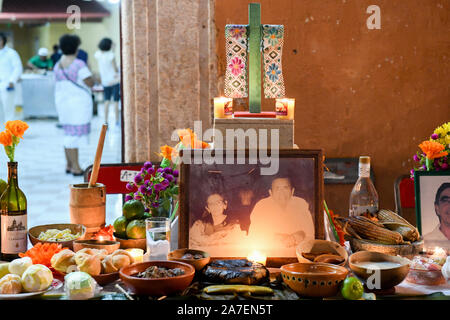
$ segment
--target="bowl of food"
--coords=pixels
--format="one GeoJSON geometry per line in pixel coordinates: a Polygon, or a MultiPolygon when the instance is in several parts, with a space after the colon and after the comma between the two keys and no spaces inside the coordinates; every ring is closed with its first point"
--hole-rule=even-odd
{"type": "Polygon", "coordinates": [[[132,293],[138,295],[161,296],[169,295],[176,292],[181,292],[189,286],[193,279],[195,272],[195,268],[189,264],[176,261],[150,261],[131,265],[120,269],[120,278],[132,293]]]}
{"type": "Polygon", "coordinates": [[[359,278],[364,281],[369,289],[389,289],[401,283],[406,277],[409,271],[409,266],[410,260],[397,256],[393,256],[377,252],[365,251],[360,251],[351,255],[349,259],[349,264],[350,268],[355,274],[359,278]],[[375,287],[371,288],[372,285],[376,286],[378,284],[375,278],[372,284],[367,283],[368,278],[374,275],[374,272],[378,272],[378,269],[380,273],[379,284],[379,288],[375,287]]]}
{"type": "Polygon", "coordinates": [[[178,249],[170,252],[168,256],[168,260],[177,261],[187,263],[193,266],[197,271],[201,270],[204,266],[208,264],[210,260],[210,255],[204,251],[184,248],[182,249],[178,249]]]}
{"type": "Polygon", "coordinates": [[[119,279],[119,272],[112,272],[114,273],[110,273],[95,275],[92,276],[97,283],[102,286],[113,282],[119,279]]]}
{"type": "Polygon", "coordinates": [[[138,239],[125,239],[118,237],[115,235],[114,234],[116,241],[118,241],[120,244],[120,248],[123,249],[137,248],[141,249],[146,250],[146,238],[138,239]]]}
{"type": "Polygon", "coordinates": [[[73,250],[73,241],[81,239],[85,236],[86,229],[83,225],[79,224],[49,224],[47,225],[42,225],[33,227],[28,230],[28,234],[30,241],[34,246],[38,243],[59,243],[63,248],[66,247],[73,250]]]}
{"type": "Polygon", "coordinates": [[[307,240],[302,242],[297,246],[296,251],[297,258],[300,263],[311,263],[315,262],[322,263],[328,263],[343,266],[345,265],[348,259],[348,254],[345,248],[339,244],[335,242],[324,240],[307,240]]]}
{"type": "Polygon", "coordinates": [[[442,273],[442,267],[445,262],[445,260],[436,259],[432,256],[420,255],[422,256],[416,256],[412,259],[409,272],[406,278],[406,281],[417,284],[422,285],[428,285],[432,286],[441,285],[447,283],[442,273]]]}
{"type": "Polygon", "coordinates": [[[325,297],[334,296],[338,293],[340,284],[346,277],[348,273],[347,269],[341,266],[325,263],[291,263],[280,267],[282,280],[294,291],[300,296],[311,297],[325,297]]]}
{"type": "Polygon", "coordinates": [[[117,250],[120,246],[120,242],[116,241],[111,241],[107,240],[107,241],[94,240],[90,239],[92,240],[75,240],[73,243],[73,248],[75,252],[76,252],[85,248],[97,249],[100,250],[104,249],[105,250],[110,254],[117,250]]]}

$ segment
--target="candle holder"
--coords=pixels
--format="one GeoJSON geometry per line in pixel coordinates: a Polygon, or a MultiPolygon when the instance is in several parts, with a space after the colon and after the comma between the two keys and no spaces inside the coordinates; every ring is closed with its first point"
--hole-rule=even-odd
{"type": "Polygon", "coordinates": [[[232,98],[222,97],[218,97],[214,98],[214,116],[216,119],[225,118],[232,118],[233,116],[233,100],[232,98]]]}
{"type": "Polygon", "coordinates": [[[295,99],[293,98],[283,98],[279,99],[276,99],[276,115],[277,119],[285,119],[292,120],[294,119],[295,103],[295,99]]]}

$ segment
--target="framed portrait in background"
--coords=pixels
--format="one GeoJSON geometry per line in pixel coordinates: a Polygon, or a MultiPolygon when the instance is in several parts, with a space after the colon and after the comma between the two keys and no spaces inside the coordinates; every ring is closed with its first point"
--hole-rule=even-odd
{"type": "Polygon", "coordinates": [[[416,171],[414,176],[415,180],[416,217],[417,226],[424,240],[424,246],[426,250],[431,250],[438,246],[450,253],[450,171],[429,172],[425,171],[416,171]]]}
{"type": "MultiPolygon", "coordinates": [[[[246,258],[251,252],[258,251],[268,257],[267,263],[281,261],[296,261],[296,247],[303,240],[324,238],[323,213],[323,163],[321,150],[280,150],[278,158],[278,171],[265,175],[263,168],[269,166],[258,161],[252,164],[248,161],[243,164],[226,164],[225,158],[222,164],[181,164],[179,247],[204,250],[214,258],[246,258]]],[[[247,149],[245,155],[247,161],[249,153],[247,149]]]]}

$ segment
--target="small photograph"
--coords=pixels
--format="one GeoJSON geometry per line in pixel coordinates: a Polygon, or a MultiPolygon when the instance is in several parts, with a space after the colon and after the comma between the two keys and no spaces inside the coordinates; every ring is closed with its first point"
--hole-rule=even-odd
{"type": "Polygon", "coordinates": [[[316,223],[321,220],[316,218],[315,187],[315,158],[280,158],[279,172],[274,175],[261,175],[261,165],[225,165],[188,165],[189,179],[187,187],[190,191],[186,199],[188,206],[183,212],[188,213],[185,218],[188,225],[188,247],[208,251],[212,257],[245,257],[254,250],[261,251],[270,257],[295,257],[295,248],[301,241],[316,238],[316,223]]]}
{"type": "Polygon", "coordinates": [[[450,252],[450,173],[446,172],[442,173],[438,172],[416,172],[416,210],[418,226],[419,230],[423,236],[424,240],[424,247],[428,250],[438,247],[444,248],[448,252],[450,252]]]}

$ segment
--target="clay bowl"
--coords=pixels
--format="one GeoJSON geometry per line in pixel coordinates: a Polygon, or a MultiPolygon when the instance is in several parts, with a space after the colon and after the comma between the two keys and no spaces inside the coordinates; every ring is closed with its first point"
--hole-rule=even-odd
{"type": "Polygon", "coordinates": [[[120,244],[120,249],[139,248],[144,250],[145,252],[146,248],[146,238],[140,239],[123,239],[116,236],[115,235],[116,241],[118,241],[120,244]]]}
{"type": "Polygon", "coordinates": [[[187,288],[192,281],[195,274],[195,270],[194,267],[186,263],[175,261],[150,261],[148,262],[138,263],[123,268],[119,271],[121,279],[132,293],[138,295],[161,296],[169,295],[176,292],[180,292],[187,288]],[[155,266],[173,269],[174,268],[180,268],[184,270],[185,274],[180,276],[172,277],[149,279],[135,277],[134,275],[145,270],[151,266],[155,266]]]}
{"type": "Polygon", "coordinates": [[[41,225],[33,227],[28,230],[28,235],[31,242],[33,246],[39,243],[56,243],[60,244],[64,248],[66,247],[73,250],[73,242],[78,239],[83,239],[86,233],[86,229],[83,225],[79,224],[50,224],[46,225],[41,225]],[[76,239],[68,241],[55,241],[39,240],[38,238],[41,232],[44,232],[49,229],[57,229],[59,230],[70,229],[72,234],[81,233],[80,237],[76,239]]]}
{"type": "Polygon", "coordinates": [[[331,264],[321,263],[293,263],[281,266],[281,277],[286,284],[300,296],[311,297],[328,297],[337,295],[341,283],[346,277],[349,271],[344,267],[331,264]]]}
{"type": "Polygon", "coordinates": [[[118,278],[119,280],[119,272],[115,272],[111,273],[103,274],[92,276],[97,283],[102,286],[103,286],[110,283],[116,281],[118,278]]]}
{"type": "Polygon", "coordinates": [[[296,251],[297,258],[300,263],[311,263],[314,262],[302,256],[303,253],[330,253],[330,254],[339,256],[344,260],[340,263],[336,263],[327,261],[319,261],[322,263],[326,263],[337,264],[343,267],[347,262],[348,258],[348,254],[345,248],[339,244],[335,242],[324,240],[307,240],[302,242],[297,246],[296,251]]]}
{"type": "MultiPolygon", "coordinates": [[[[380,288],[374,288],[377,289],[388,289],[393,287],[402,282],[408,274],[409,270],[409,260],[398,256],[393,256],[377,252],[365,251],[360,251],[351,255],[349,259],[349,264],[350,268],[355,274],[358,277],[365,282],[369,277],[374,276],[374,272],[378,272],[378,270],[375,271],[366,266],[359,265],[360,263],[375,262],[389,262],[397,264],[399,265],[388,268],[379,268],[380,276],[380,281],[379,279],[380,288]]],[[[376,285],[376,280],[371,281],[370,285],[376,285]]],[[[366,286],[370,288],[366,282],[366,286]]]]}
{"type": "Polygon", "coordinates": [[[73,243],[73,248],[75,252],[76,252],[85,248],[97,249],[100,250],[104,249],[110,254],[112,253],[120,247],[120,243],[117,241],[110,241],[88,240],[75,240],[73,243]]]}
{"type": "Polygon", "coordinates": [[[203,251],[185,248],[181,249],[178,249],[173,251],[169,253],[168,258],[168,260],[170,260],[182,262],[187,263],[191,265],[195,268],[196,271],[202,270],[204,266],[209,263],[210,259],[210,255],[207,252],[203,251]],[[203,258],[199,259],[183,259],[182,256],[187,253],[195,254],[199,254],[203,256],[203,258]]]}

